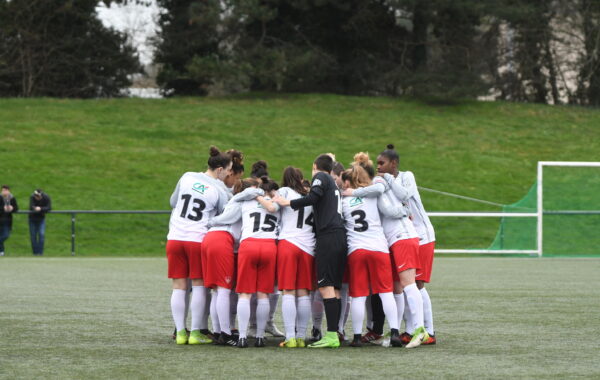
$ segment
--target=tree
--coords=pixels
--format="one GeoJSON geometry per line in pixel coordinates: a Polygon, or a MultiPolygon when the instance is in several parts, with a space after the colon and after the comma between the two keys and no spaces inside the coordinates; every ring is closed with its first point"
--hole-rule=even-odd
{"type": "Polygon", "coordinates": [[[119,96],[121,89],[130,85],[128,75],[140,71],[139,63],[132,48],[125,43],[125,37],[118,33],[103,27],[101,23],[95,16],[96,1],[90,0],[69,1],[65,0],[0,0],[0,96],[42,96],[77,97],[119,96]]]}

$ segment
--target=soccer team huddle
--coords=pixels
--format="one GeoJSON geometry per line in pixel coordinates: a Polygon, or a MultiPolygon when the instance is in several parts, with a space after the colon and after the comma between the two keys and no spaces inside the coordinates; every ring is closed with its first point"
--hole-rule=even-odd
{"type": "Polygon", "coordinates": [[[430,298],[424,285],[430,281],[435,240],[433,227],[423,207],[413,173],[398,171],[399,157],[391,144],[377,156],[376,166],[365,152],[357,153],[347,169],[330,154],[321,154],[313,161],[312,182],[307,181],[298,168],[286,167],[280,186],[268,176],[267,165],[263,160],[253,164],[251,177],[241,179],[244,173],[243,154],[236,150],[220,151],[215,147],[210,148],[207,171],[203,172],[187,172],[180,179],[170,199],[172,209],[167,240],[168,277],[173,280],[171,307],[175,328],[174,338],[177,344],[216,344],[247,348],[252,337],[255,347],[265,347],[265,332],[285,338],[278,346],[286,348],[334,348],[344,344],[346,320],[351,316],[353,334],[348,346],[359,347],[365,344],[378,344],[409,348],[436,343],[430,298]],[[281,293],[284,334],[272,322],[281,293]],[[191,330],[185,328],[188,309],[191,316],[191,330]],[[322,332],[323,313],[326,318],[326,330],[322,332]],[[212,333],[208,328],[208,315],[212,320],[212,333]],[[383,329],[386,319],[390,332],[384,333],[383,329]],[[404,320],[406,329],[401,335],[400,326],[404,320]],[[362,331],[366,313],[366,331],[362,331]]]}

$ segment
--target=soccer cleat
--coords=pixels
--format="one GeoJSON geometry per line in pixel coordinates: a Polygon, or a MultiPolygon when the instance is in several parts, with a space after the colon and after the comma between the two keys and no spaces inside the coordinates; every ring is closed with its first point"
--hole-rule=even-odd
{"type": "Polygon", "coordinates": [[[211,339],[213,344],[218,345],[220,345],[219,341],[221,333],[216,333],[216,332],[212,334],[212,338],[211,339]]]}
{"type": "Polygon", "coordinates": [[[403,344],[403,345],[407,345],[412,339],[412,335],[407,333],[408,332],[405,332],[401,334],[400,337],[403,344]]]}
{"type": "Polygon", "coordinates": [[[268,321],[265,328],[265,332],[270,334],[275,337],[283,337],[285,336],[283,332],[280,331],[274,323],[273,321],[268,321]]]}
{"type": "Polygon", "coordinates": [[[296,347],[301,348],[305,348],[306,346],[305,340],[302,338],[296,338],[296,347]]]}
{"type": "Polygon", "coordinates": [[[346,340],[345,335],[343,332],[338,331],[337,334],[338,334],[338,338],[340,342],[344,342],[346,340]]]}
{"type": "Polygon", "coordinates": [[[257,347],[265,347],[265,339],[262,337],[257,337],[254,346],[257,347]]]}
{"type": "Polygon", "coordinates": [[[209,331],[208,329],[200,329],[200,332],[213,341],[217,340],[218,338],[219,337],[209,331]]]}
{"type": "Polygon", "coordinates": [[[362,339],[360,335],[361,334],[355,334],[355,335],[352,341],[349,345],[349,346],[354,347],[362,347],[363,345],[362,339]]]}
{"type": "Polygon", "coordinates": [[[191,345],[209,344],[213,342],[214,341],[204,334],[199,330],[192,330],[190,334],[188,343],[191,345]]]}
{"type": "Polygon", "coordinates": [[[240,348],[247,348],[248,346],[247,338],[240,338],[237,343],[237,347],[240,348]]]}
{"type": "Polygon", "coordinates": [[[179,345],[184,345],[188,343],[188,335],[186,330],[185,329],[181,329],[183,330],[177,331],[176,336],[176,344],[179,345]]]}
{"type": "Polygon", "coordinates": [[[237,340],[233,335],[229,335],[225,333],[221,333],[219,336],[218,344],[220,345],[233,346],[237,346],[238,341],[237,340]]]}
{"type": "Polygon", "coordinates": [[[381,344],[383,340],[383,335],[378,334],[371,330],[369,330],[366,334],[361,337],[362,344],[363,343],[381,344]]]}
{"type": "Polygon", "coordinates": [[[231,335],[237,339],[238,337],[239,339],[239,330],[237,329],[232,329],[231,331],[231,335]]]}
{"type": "MultiPolygon", "coordinates": [[[[175,340],[177,335],[177,331],[176,328],[175,328],[172,335],[172,339],[175,340]]],[[[190,329],[189,331],[187,328],[185,329],[188,336],[189,338],[190,333],[190,329]]]]}
{"type": "Polygon", "coordinates": [[[402,347],[403,345],[402,340],[397,330],[392,332],[391,333],[390,338],[390,342],[391,346],[396,347],[402,347]]]}
{"type": "Polygon", "coordinates": [[[413,336],[411,340],[406,346],[406,348],[414,348],[419,346],[424,340],[429,338],[429,336],[424,327],[419,327],[414,331],[413,336]]]}
{"type": "Polygon", "coordinates": [[[314,343],[313,343],[308,346],[310,348],[336,348],[340,346],[340,342],[338,337],[337,332],[330,332],[328,331],[322,339],[314,343]]]}
{"type": "Polygon", "coordinates": [[[436,344],[436,340],[435,335],[429,335],[428,333],[428,338],[424,339],[422,343],[420,344],[425,345],[434,345],[436,344]]]}
{"type": "Polygon", "coordinates": [[[322,339],[322,335],[321,330],[316,328],[317,327],[313,327],[311,331],[311,341],[314,342],[318,341],[322,339]]]}
{"type": "Polygon", "coordinates": [[[289,338],[291,339],[287,339],[279,344],[279,347],[286,348],[294,348],[298,347],[296,338],[289,338]]]}

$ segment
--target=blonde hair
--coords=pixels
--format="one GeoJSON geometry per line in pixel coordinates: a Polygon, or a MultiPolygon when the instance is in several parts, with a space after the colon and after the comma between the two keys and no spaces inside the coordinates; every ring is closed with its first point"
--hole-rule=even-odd
{"type": "Polygon", "coordinates": [[[354,161],[352,165],[358,165],[362,167],[367,173],[371,180],[375,175],[375,168],[372,160],[370,160],[368,152],[367,153],[363,152],[359,152],[354,155],[354,161]]]}
{"type": "Polygon", "coordinates": [[[371,183],[371,179],[369,175],[365,169],[360,165],[354,162],[349,169],[345,170],[342,174],[342,181],[349,181],[352,188],[357,188],[369,186],[371,183]]]}

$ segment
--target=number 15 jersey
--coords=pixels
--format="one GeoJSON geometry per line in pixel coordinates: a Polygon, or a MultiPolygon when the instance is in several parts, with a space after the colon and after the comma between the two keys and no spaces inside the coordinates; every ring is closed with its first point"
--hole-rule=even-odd
{"type": "Polygon", "coordinates": [[[224,184],[204,173],[188,172],[181,177],[171,198],[171,205],[173,208],[170,219],[169,226],[168,240],[172,240],[202,242],[208,230],[207,225],[209,219],[222,210],[227,200],[224,184]]]}
{"type": "Polygon", "coordinates": [[[343,197],[343,212],[346,225],[348,244],[348,252],[349,256],[353,251],[360,249],[389,253],[387,242],[384,233],[379,214],[377,203],[377,198],[351,197],[343,197]]]}
{"type": "MultiPolygon", "coordinates": [[[[268,212],[256,199],[242,202],[241,212],[242,210],[242,233],[240,242],[247,238],[270,239],[277,239],[279,216],[279,211],[272,213],[268,212]]],[[[270,197],[265,197],[264,200],[270,200],[270,197]]]]}

